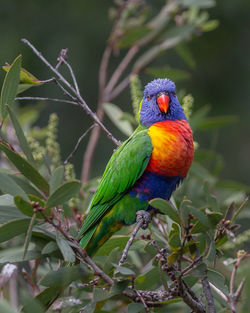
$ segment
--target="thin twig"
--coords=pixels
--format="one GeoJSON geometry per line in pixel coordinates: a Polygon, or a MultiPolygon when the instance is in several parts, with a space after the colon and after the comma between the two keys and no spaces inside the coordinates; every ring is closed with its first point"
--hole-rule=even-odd
{"type": "Polygon", "coordinates": [[[194,260],[193,261],[191,264],[184,269],[182,270],[181,275],[182,276],[186,275],[188,273],[192,270],[193,270],[195,266],[199,264],[203,257],[203,255],[200,255],[199,257],[194,260]]]}
{"type": "Polygon", "coordinates": [[[72,104],[77,105],[79,104],[77,102],[64,99],[51,98],[45,97],[16,97],[15,100],[21,100],[38,101],[47,101],[56,102],[72,104]]]}
{"type": "Polygon", "coordinates": [[[87,114],[89,114],[94,121],[99,125],[111,140],[119,147],[120,143],[108,130],[102,123],[95,113],[91,110],[87,104],[83,99],[80,94],[77,94],[77,91],[73,87],[61,74],[57,69],[53,67],[33,45],[26,39],[22,39],[23,42],[30,47],[35,54],[40,58],[47,67],[49,67],[52,72],[60,79],[62,83],[66,85],[69,89],[76,97],[79,106],[83,108],[87,114]]]}
{"type": "Polygon", "coordinates": [[[65,231],[61,226],[61,222],[55,223],[53,219],[46,216],[43,211],[43,208],[40,208],[39,211],[43,217],[45,221],[51,225],[64,236],[64,237],[75,251],[77,255],[80,260],[85,262],[86,263],[92,268],[95,274],[96,275],[102,278],[108,285],[112,286],[114,283],[114,281],[97,266],[87,254],[80,246],[78,242],[65,231]]]}
{"type": "Polygon", "coordinates": [[[95,123],[87,129],[80,137],[77,142],[73,150],[72,151],[69,155],[64,162],[64,165],[66,165],[72,157],[77,150],[80,144],[83,139],[97,124],[95,123]]]}
{"type": "Polygon", "coordinates": [[[63,63],[67,66],[70,72],[74,85],[75,89],[77,94],[80,95],[80,93],[77,81],[73,70],[70,64],[64,59],[63,58],[63,63]]]}
{"type": "Polygon", "coordinates": [[[227,297],[223,292],[210,282],[209,283],[210,287],[222,298],[225,302],[228,302],[228,298],[227,297]]]}

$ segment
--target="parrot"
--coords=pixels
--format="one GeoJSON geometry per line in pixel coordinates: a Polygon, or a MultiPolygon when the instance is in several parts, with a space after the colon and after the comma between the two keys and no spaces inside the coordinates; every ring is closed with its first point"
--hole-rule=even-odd
{"type": "Polygon", "coordinates": [[[115,150],[108,163],[92,199],[89,212],[83,221],[78,237],[80,246],[91,256],[116,232],[126,225],[131,225],[136,222],[136,212],[143,210],[153,215],[156,210],[149,205],[149,201],[155,198],[170,199],[172,193],[185,178],[192,163],[194,154],[193,138],[192,131],[177,97],[175,84],[168,78],[158,78],[148,83],[145,87],[138,114],[139,125],[128,139],[115,150]]]}

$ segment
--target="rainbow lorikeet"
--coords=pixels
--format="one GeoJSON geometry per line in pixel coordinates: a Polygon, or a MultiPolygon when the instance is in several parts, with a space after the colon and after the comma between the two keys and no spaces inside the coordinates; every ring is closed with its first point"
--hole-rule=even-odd
{"type": "Polygon", "coordinates": [[[119,230],[123,225],[130,225],[136,222],[136,212],[140,210],[155,211],[147,202],[154,198],[170,199],[172,193],[187,174],[192,162],[194,154],[192,132],[182,108],[177,98],[175,90],[175,85],[170,79],[156,79],[146,85],[139,111],[139,125],[132,135],[115,151],[108,163],[92,200],[89,213],[85,219],[79,233],[80,245],[91,255],[115,232],[119,230]]]}

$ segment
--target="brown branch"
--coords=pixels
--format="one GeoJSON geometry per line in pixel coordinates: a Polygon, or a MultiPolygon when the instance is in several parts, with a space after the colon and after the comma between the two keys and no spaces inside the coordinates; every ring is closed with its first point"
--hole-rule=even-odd
{"type": "Polygon", "coordinates": [[[199,300],[194,293],[182,279],[181,277],[179,280],[179,273],[177,276],[178,271],[175,265],[169,265],[167,260],[168,256],[165,249],[160,249],[156,242],[153,239],[152,244],[158,253],[157,258],[159,261],[161,265],[163,271],[169,276],[173,283],[174,284],[174,288],[172,289],[171,294],[176,297],[177,296],[181,297],[186,304],[196,313],[206,313],[204,305],[199,301],[199,300]]]}
{"type": "Polygon", "coordinates": [[[94,272],[94,274],[102,278],[108,285],[112,286],[115,282],[97,266],[87,254],[80,246],[78,242],[61,227],[61,221],[57,220],[58,224],[54,222],[53,218],[49,218],[43,213],[44,208],[38,207],[40,208],[37,208],[43,217],[46,222],[53,226],[56,230],[60,232],[68,242],[72,248],[73,248],[76,253],[77,258],[82,261],[83,261],[91,267],[94,272]]]}
{"type": "Polygon", "coordinates": [[[123,251],[122,256],[119,262],[119,266],[121,266],[123,264],[127,257],[129,249],[132,244],[135,237],[140,228],[141,228],[145,229],[150,221],[150,213],[147,212],[142,210],[143,211],[137,211],[136,215],[138,216],[136,218],[137,224],[132,233],[123,251]]]}
{"type": "Polygon", "coordinates": [[[201,278],[202,285],[203,287],[203,289],[207,303],[208,308],[208,312],[211,313],[216,313],[216,311],[214,301],[211,290],[209,283],[205,275],[201,278]]]}

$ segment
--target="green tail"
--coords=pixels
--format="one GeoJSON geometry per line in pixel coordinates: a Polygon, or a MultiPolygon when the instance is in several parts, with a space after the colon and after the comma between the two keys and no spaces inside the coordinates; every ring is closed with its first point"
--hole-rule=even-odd
{"type": "Polygon", "coordinates": [[[89,228],[80,241],[80,246],[87,251],[88,255],[92,256],[114,233],[121,229],[122,225],[130,225],[136,222],[136,211],[141,210],[146,210],[148,205],[146,201],[141,201],[137,198],[132,198],[129,194],[125,194],[101,219],[100,222],[89,228]]]}

